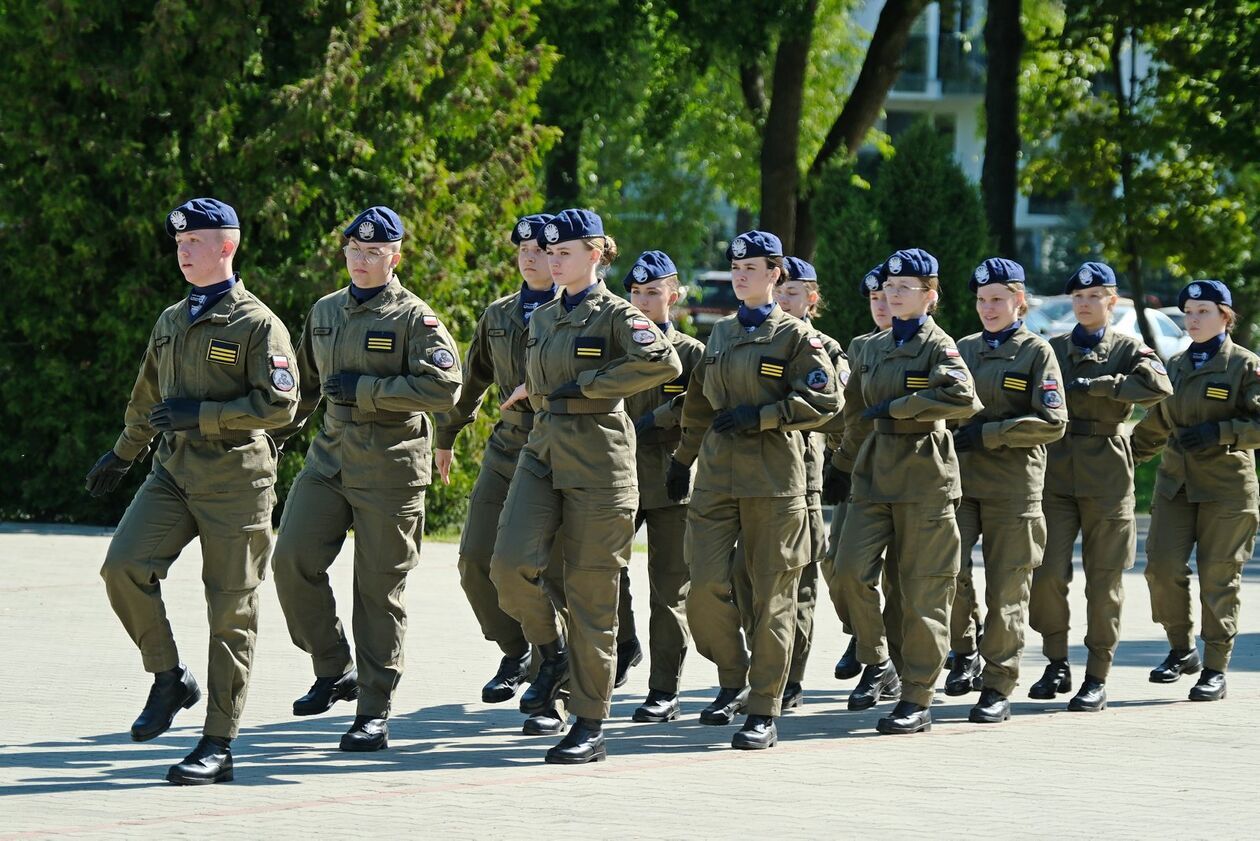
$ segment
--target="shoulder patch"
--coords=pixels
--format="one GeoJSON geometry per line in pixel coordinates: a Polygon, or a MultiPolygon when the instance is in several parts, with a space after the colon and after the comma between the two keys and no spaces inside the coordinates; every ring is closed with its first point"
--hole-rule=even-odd
{"type": "Polygon", "coordinates": [[[1154,356],[1156,355],[1154,350],[1147,346],[1143,345],[1139,347],[1139,353],[1144,356],[1154,356]]]}
{"type": "Polygon", "coordinates": [[[820,349],[824,347],[823,340],[818,335],[814,335],[809,337],[809,342],[810,346],[816,349],[820,349]]]}
{"type": "Polygon", "coordinates": [[[652,322],[646,319],[636,317],[631,319],[631,329],[637,331],[650,330],[652,326],[652,322]]]}
{"type": "Polygon", "coordinates": [[[809,388],[816,391],[820,391],[826,389],[831,379],[822,367],[811,370],[806,377],[806,383],[809,388]]]}
{"type": "Polygon", "coordinates": [[[436,315],[430,314],[425,314],[422,318],[423,324],[428,327],[434,328],[439,326],[440,322],[436,315]]]}
{"type": "Polygon", "coordinates": [[[838,372],[838,376],[842,385],[843,386],[847,386],[850,378],[850,372],[847,370],[842,370],[838,372]]]}
{"type": "Polygon", "coordinates": [[[949,376],[960,382],[966,382],[969,378],[967,372],[960,369],[952,369],[946,372],[949,376]]]}
{"type": "Polygon", "coordinates": [[[645,329],[637,329],[632,334],[632,340],[636,343],[642,345],[650,345],[656,341],[656,336],[651,330],[645,329]]]}
{"type": "Polygon", "coordinates": [[[433,364],[437,367],[444,370],[454,367],[455,361],[453,354],[445,348],[440,347],[433,350],[430,354],[430,358],[433,364]]]}
{"type": "Polygon", "coordinates": [[[279,355],[272,355],[270,359],[272,367],[278,369],[285,369],[290,367],[290,363],[287,356],[279,355]]]}
{"type": "Polygon", "coordinates": [[[295,380],[292,374],[287,368],[277,367],[272,370],[271,375],[271,380],[277,391],[284,392],[290,392],[296,385],[295,380]]]}
{"type": "Polygon", "coordinates": [[[947,357],[954,358],[960,358],[960,353],[956,347],[950,346],[945,347],[945,353],[947,357]]]}
{"type": "MultiPolygon", "coordinates": [[[[1151,363],[1152,369],[1158,374],[1165,376],[1168,374],[1166,367],[1157,359],[1153,359],[1151,363]]],[[[1260,376],[1260,370],[1256,373],[1260,376]]]]}
{"type": "Polygon", "coordinates": [[[1043,390],[1042,395],[1042,404],[1048,408],[1055,409],[1060,408],[1063,404],[1063,398],[1061,393],[1057,390],[1047,391],[1043,390]]]}

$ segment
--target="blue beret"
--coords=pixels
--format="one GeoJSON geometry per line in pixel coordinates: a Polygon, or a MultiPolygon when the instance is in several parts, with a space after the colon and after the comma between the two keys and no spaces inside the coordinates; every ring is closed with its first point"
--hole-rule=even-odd
{"type": "Polygon", "coordinates": [[[870,293],[881,290],[887,278],[886,267],[884,263],[880,263],[868,271],[859,284],[859,294],[863,297],[869,297],[870,293]]]}
{"type": "Polygon", "coordinates": [[[784,262],[787,273],[788,279],[800,281],[817,281],[817,275],[815,267],[808,262],[799,258],[790,256],[784,258],[784,262]]]}
{"type": "Polygon", "coordinates": [[[669,256],[660,250],[650,250],[642,253],[633,265],[623,281],[624,286],[628,291],[634,283],[644,283],[672,276],[677,276],[678,272],[675,265],[669,256]]]}
{"type": "Polygon", "coordinates": [[[560,242],[602,236],[604,232],[601,218],[593,212],[580,209],[565,209],[543,225],[543,239],[546,245],[552,245],[560,242]]]}
{"type": "Polygon", "coordinates": [[[511,243],[519,246],[521,242],[541,239],[544,226],[555,218],[549,214],[534,214],[525,216],[518,220],[511,234],[511,243]]]}
{"type": "Polygon", "coordinates": [[[1021,283],[1025,282],[1025,273],[1022,265],[1014,261],[1003,258],[989,258],[977,267],[969,283],[970,292],[977,292],[980,286],[996,283],[1005,285],[1014,282],[1021,283]]]}
{"type": "Polygon", "coordinates": [[[166,230],[169,236],[174,237],[180,232],[211,229],[240,229],[239,221],[235,210],[229,205],[213,198],[194,198],[177,207],[169,213],[166,222],[166,230]]]}
{"type": "Polygon", "coordinates": [[[939,265],[937,259],[929,253],[919,248],[911,248],[897,251],[885,261],[885,278],[895,276],[924,277],[936,276],[939,272],[939,265]]]}
{"type": "Polygon", "coordinates": [[[754,257],[762,257],[783,256],[781,240],[773,234],[764,231],[752,230],[738,235],[727,248],[726,253],[727,260],[743,259],[754,257]]]}
{"type": "Polygon", "coordinates": [[[1222,282],[1218,280],[1197,280],[1187,285],[1178,295],[1178,307],[1184,311],[1187,300],[1206,301],[1232,307],[1232,296],[1228,287],[1222,282]]]}
{"type": "Polygon", "coordinates": [[[402,241],[404,231],[401,219],[393,210],[384,206],[373,206],[358,215],[343,232],[344,236],[366,243],[382,243],[402,241]]]}
{"type": "Polygon", "coordinates": [[[1101,262],[1086,262],[1065,282],[1064,294],[1069,294],[1078,289],[1090,288],[1098,286],[1113,287],[1117,286],[1115,274],[1111,267],[1101,262]]]}

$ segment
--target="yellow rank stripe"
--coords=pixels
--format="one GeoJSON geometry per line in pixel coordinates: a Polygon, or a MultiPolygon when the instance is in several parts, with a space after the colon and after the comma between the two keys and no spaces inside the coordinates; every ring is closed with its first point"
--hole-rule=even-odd
{"type": "Polygon", "coordinates": [[[231,343],[212,341],[208,348],[206,360],[224,364],[233,365],[237,363],[239,356],[239,345],[231,343]]]}
{"type": "Polygon", "coordinates": [[[1028,380],[1010,377],[1006,377],[1003,381],[1003,388],[1018,390],[1026,390],[1029,384],[1028,380]]]}
{"type": "Polygon", "coordinates": [[[1226,389],[1212,387],[1208,387],[1205,393],[1208,398],[1222,400],[1228,399],[1230,392],[1226,389]]]}
{"type": "Polygon", "coordinates": [[[925,388],[929,385],[930,381],[928,378],[915,378],[907,377],[905,383],[907,388],[925,388]]]}
{"type": "Polygon", "coordinates": [[[575,350],[576,356],[598,357],[602,355],[602,348],[594,348],[580,347],[575,350]]]}
{"type": "Polygon", "coordinates": [[[777,365],[763,362],[760,366],[760,373],[765,376],[782,377],[785,372],[785,367],[781,365],[777,365]]]}
{"type": "Polygon", "coordinates": [[[685,389],[682,385],[672,384],[667,384],[663,386],[663,391],[666,393],[683,393],[685,389]]]}
{"type": "Polygon", "coordinates": [[[392,350],[393,346],[393,341],[389,339],[369,339],[367,342],[367,348],[371,350],[392,350]]]}

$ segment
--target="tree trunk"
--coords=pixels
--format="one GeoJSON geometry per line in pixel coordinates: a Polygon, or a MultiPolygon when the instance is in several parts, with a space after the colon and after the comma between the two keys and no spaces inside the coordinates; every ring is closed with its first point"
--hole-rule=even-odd
{"type": "Polygon", "coordinates": [[[545,185],[546,204],[549,209],[574,207],[579,204],[581,192],[579,174],[581,140],[583,128],[583,123],[579,121],[573,125],[561,126],[563,134],[547,156],[545,168],[545,185]]]}
{"type": "Polygon", "coordinates": [[[928,4],[928,0],[886,0],[857,79],[842,110],[830,128],[808,171],[805,182],[798,191],[796,215],[795,253],[807,259],[812,257],[816,242],[809,205],[816,182],[829,162],[838,153],[855,154],[879,117],[888,94],[901,68],[901,62],[911,27],[919,15],[928,4]]]}
{"type": "Polygon", "coordinates": [[[1016,257],[1015,225],[1018,164],[1020,146],[1018,102],[1020,65],[1024,42],[1020,18],[1022,0],[993,0],[989,3],[984,32],[987,61],[985,97],[986,136],[981,185],[989,227],[996,241],[998,253],[1010,258],[1016,257]]]}
{"type": "Polygon", "coordinates": [[[816,8],[816,0],[809,0],[799,18],[787,26],[781,36],[776,53],[770,101],[763,130],[760,160],[761,178],[761,210],[760,227],[781,237],[785,254],[794,254],[795,218],[798,187],[800,181],[799,154],[800,133],[807,65],[816,8]]]}
{"type": "Polygon", "coordinates": [[[1141,250],[1132,220],[1131,182],[1134,165],[1131,138],[1136,129],[1132,119],[1132,100],[1136,91],[1136,31],[1127,31],[1122,23],[1117,23],[1113,29],[1113,40],[1109,50],[1110,69],[1116,93],[1117,115],[1119,124],[1121,203],[1126,233],[1124,245],[1126,268],[1140,333],[1146,345],[1159,353],[1150,325],[1147,321],[1141,250]],[[1121,52],[1127,39],[1130,44],[1131,71],[1127,92],[1120,59],[1121,52]]]}

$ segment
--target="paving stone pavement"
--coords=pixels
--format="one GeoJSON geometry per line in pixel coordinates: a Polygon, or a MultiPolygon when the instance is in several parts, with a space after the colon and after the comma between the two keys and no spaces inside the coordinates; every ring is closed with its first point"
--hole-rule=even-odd
{"type": "MultiPolygon", "coordinates": [[[[699,839],[770,835],[798,838],[1258,838],[1260,830],[1260,565],[1246,567],[1239,642],[1224,703],[1186,702],[1190,680],[1164,687],[1147,683],[1146,674],[1168,648],[1150,617],[1141,564],[1125,578],[1129,601],[1107,711],[1069,715],[1061,702],[1030,702],[1025,689],[1041,673],[1040,639],[1031,634],[1011,722],[998,726],[972,725],[965,716],[975,696],[953,700],[938,692],[933,733],[901,738],[878,736],[873,726],[888,704],[864,713],[848,713],[844,703],[853,682],[838,683],[830,673],[844,642],[829,602],[821,603],[804,709],[780,719],[780,746],[758,754],[730,750],[732,728],[701,727],[695,716],[715,692],[715,667],[692,652],[685,671],[684,719],[667,725],[634,724],[629,714],[646,693],[647,665],[640,665],[615,698],[607,762],[580,768],[546,766],[541,757],[555,739],[522,736],[516,705],[483,706],[478,691],[497,665],[498,650],[481,638],[458,583],[456,545],[429,541],[409,582],[408,670],[399,689],[388,752],[351,756],[335,748],[354,713],[347,703],[314,720],[292,718],[289,705],[312,681],[308,660],[289,641],[270,580],[263,587],[259,642],[242,735],[234,742],[235,783],[184,789],[163,783],[164,770],[190,750],[199,735],[205,701],[179,715],[171,731],[151,743],[133,744],[126,731],[145,700],[150,679],[109,607],[98,573],[109,531],[14,524],[0,526],[0,648],[6,685],[0,693],[0,838],[340,837],[431,838],[553,837],[699,839]]],[[[195,545],[175,565],[163,589],[183,659],[204,676],[207,636],[195,545]]],[[[631,569],[642,629],[646,629],[646,557],[638,551],[631,569]]],[[[349,605],[350,544],[332,569],[336,592],[349,605]]],[[[1074,677],[1084,674],[1083,626],[1072,630],[1074,677]]],[[[1084,616],[1078,567],[1073,615],[1084,616]]]]}

